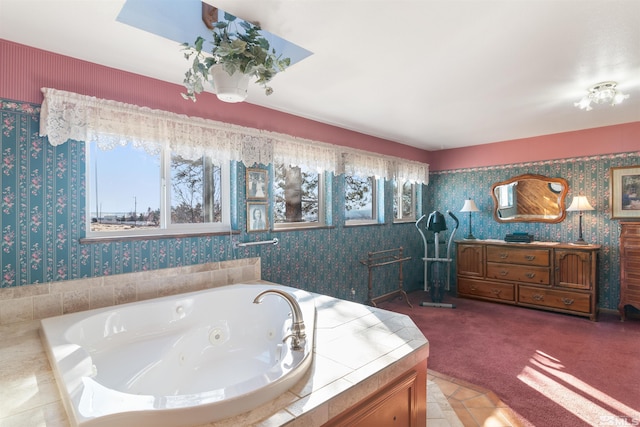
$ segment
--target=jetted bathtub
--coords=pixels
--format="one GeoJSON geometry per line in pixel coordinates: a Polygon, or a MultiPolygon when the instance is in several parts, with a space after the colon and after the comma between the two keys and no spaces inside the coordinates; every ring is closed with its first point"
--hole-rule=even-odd
{"type": "Polygon", "coordinates": [[[260,284],[236,284],[213,289],[49,318],[41,320],[43,342],[47,350],[71,424],[78,426],[194,426],[226,418],[252,409],[277,397],[299,381],[311,364],[315,323],[315,307],[312,296],[304,291],[290,287],[260,284]],[[257,295],[268,289],[277,289],[294,296],[300,306],[306,329],[306,339],[302,343],[303,350],[291,350],[291,337],[283,341],[291,332],[293,313],[288,302],[280,295],[266,294],[259,305],[253,302],[257,295]]]}

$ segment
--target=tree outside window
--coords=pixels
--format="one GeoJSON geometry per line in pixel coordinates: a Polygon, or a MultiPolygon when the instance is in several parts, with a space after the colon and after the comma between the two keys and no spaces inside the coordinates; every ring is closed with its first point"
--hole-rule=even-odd
{"type": "Polygon", "coordinates": [[[364,177],[353,175],[345,175],[345,218],[348,224],[367,222],[374,222],[377,220],[376,199],[376,181],[375,177],[364,177]]]}
{"type": "Polygon", "coordinates": [[[274,169],[273,191],[274,199],[274,214],[275,226],[307,225],[312,222],[314,225],[323,224],[322,205],[322,174],[302,166],[286,166],[282,164],[275,164],[274,169]]]}
{"type": "Polygon", "coordinates": [[[229,165],[220,165],[206,156],[196,160],[190,160],[174,153],[151,153],[129,144],[104,150],[99,149],[95,143],[88,143],[87,156],[87,205],[90,221],[88,229],[88,236],[98,237],[104,235],[125,236],[135,234],[164,234],[183,231],[196,232],[224,231],[229,229],[228,213],[223,208],[223,199],[228,201],[229,183],[229,165]]]}
{"type": "Polygon", "coordinates": [[[415,184],[409,181],[404,181],[402,185],[398,188],[397,181],[394,181],[394,206],[393,204],[394,217],[396,221],[416,221],[416,209],[415,184]]]}
{"type": "Polygon", "coordinates": [[[193,161],[174,154],[171,160],[171,223],[176,224],[182,224],[220,222],[222,217],[221,196],[221,168],[213,163],[210,158],[206,157],[193,161]]]}

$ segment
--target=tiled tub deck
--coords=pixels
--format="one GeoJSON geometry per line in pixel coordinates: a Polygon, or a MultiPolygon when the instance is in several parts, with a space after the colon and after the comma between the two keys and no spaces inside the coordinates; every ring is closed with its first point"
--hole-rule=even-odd
{"type": "MultiPolygon", "coordinates": [[[[3,321],[0,325],[0,361],[0,426],[56,427],[69,425],[51,369],[39,337],[39,318],[75,311],[80,307],[87,309],[241,282],[260,281],[260,260],[253,258],[233,262],[182,268],[178,271],[151,272],[92,279],[87,284],[63,283],[40,285],[38,291],[14,290],[21,295],[16,298],[4,298],[0,307],[3,321]],[[9,302],[18,301],[13,307],[9,302]]],[[[213,427],[249,425],[262,426],[319,426],[360,400],[389,383],[397,376],[427,359],[429,350],[428,341],[407,316],[322,295],[314,294],[317,309],[316,346],[313,365],[303,380],[290,390],[274,400],[254,410],[229,419],[209,424],[213,427]]]]}

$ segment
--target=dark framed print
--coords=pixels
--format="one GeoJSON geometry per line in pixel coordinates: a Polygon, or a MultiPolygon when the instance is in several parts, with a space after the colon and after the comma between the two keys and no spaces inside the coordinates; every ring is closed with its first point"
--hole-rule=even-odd
{"type": "Polygon", "coordinates": [[[631,166],[629,167],[614,167],[610,168],[610,197],[611,219],[631,219],[640,218],[640,166],[631,166]]]}
{"type": "Polygon", "coordinates": [[[267,170],[255,168],[246,168],[246,189],[247,199],[253,199],[266,200],[268,192],[268,179],[267,170]]]}
{"type": "Polygon", "coordinates": [[[247,202],[247,231],[249,232],[268,231],[269,224],[268,223],[268,204],[264,202],[247,202]]]}

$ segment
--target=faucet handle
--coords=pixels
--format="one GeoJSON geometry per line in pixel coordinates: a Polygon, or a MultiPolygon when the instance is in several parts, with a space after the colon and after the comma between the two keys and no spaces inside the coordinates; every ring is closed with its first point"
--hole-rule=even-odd
{"type": "Polygon", "coordinates": [[[301,340],[296,334],[292,333],[284,337],[282,341],[284,343],[287,339],[291,338],[292,339],[291,344],[291,349],[294,351],[303,351],[304,349],[303,345],[304,339],[301,340]]]}

